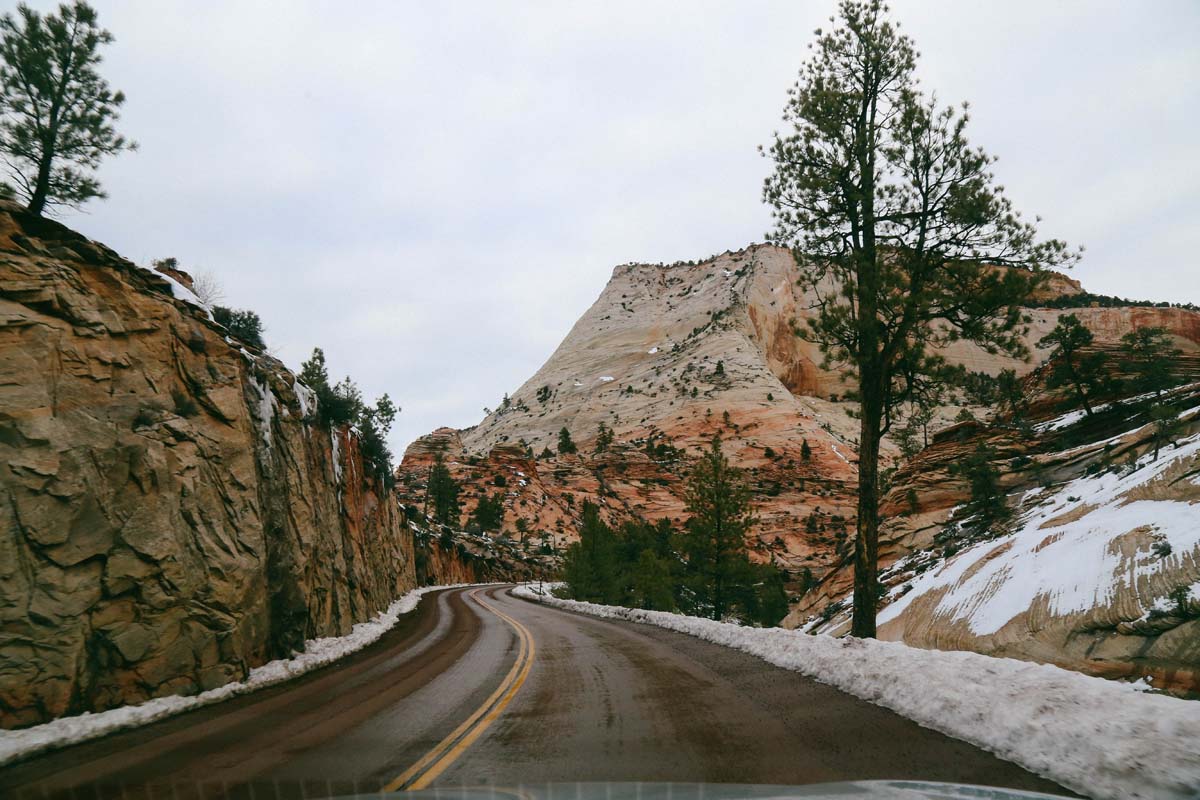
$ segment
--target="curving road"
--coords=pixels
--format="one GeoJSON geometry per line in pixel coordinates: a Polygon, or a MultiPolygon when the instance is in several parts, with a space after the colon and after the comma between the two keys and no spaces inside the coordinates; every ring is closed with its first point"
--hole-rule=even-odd
{"type": "Polygon", "coordinates": [[[922,727],[891,712],[745,654],[662,629],[578,615],[513,598],[504,587],[447,590],[430,596],[377,643],[354,655],[295,681],[0,769],[0,793],[7,797],[247,797],[321,797],[406,788],[533,784],[567,781],[654,781],[791,784],[883,778],[906,778],[983,784],[1065,794],[1061,788],[974,747],[922,727]]]}

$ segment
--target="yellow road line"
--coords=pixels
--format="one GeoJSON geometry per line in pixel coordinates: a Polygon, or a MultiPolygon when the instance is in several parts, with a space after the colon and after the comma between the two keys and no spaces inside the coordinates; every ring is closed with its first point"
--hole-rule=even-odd
{"type": "Polygon", "coordinates": [[[382,789],[387,792],[396,791],[402,788],[413,790],[425,788],[443,772],[470,747],[507,707],[528,676],[532,665],[535,649],[534,639],[526,627],[481,599],[476,589],[469,594],[477,603],[510,625],[518,635],[519,651],[514,664],[499,686],[473,714],[420,759],[382,789]]]}
{"type": "MultiPolygon", "coordinates": [[[[383,791],[395,791],[406,784],[430,763],[436,759],[472,726],[476,723],[492,704],[503,695],[520,670],[526,653],[526,640],[519,630],[519,653],[511,669],[499,686],[475,712],[437,745],[403,773],[384,787],[383,791]]],[[[479,589],[469,593],[470,597],[493,613],[496,611],[483,603],[477,596],[479,589]]]]}
{"type": "Polygon", "coordinates": [[[508,706],[527,678],[532,666],[535,649],[533,637],[523,625],[477,598],[480,603],[514,627],[519,636],[523,636],[527,642],[526,658],[522,669],[518,676],[502,699],[496,703],[483,719],[408,788],[415,790],[425,788],[431,783],[471,746],[508,706]]]}

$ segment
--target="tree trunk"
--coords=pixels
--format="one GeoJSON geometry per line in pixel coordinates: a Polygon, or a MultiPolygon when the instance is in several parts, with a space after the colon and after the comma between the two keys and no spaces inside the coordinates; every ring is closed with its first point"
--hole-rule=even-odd
{"type": "MultiPolygon", "coordinates": [[[[424,514],[427,521],[429,518],[429,509],[431,497],[434,489],[432,480],[434,468],[431,464],[428,475],[426,487],[426,496],[424,506],[424,514]]],[[[435,517],[437,507],[435,502],[435,517]]]]}
{"type": "Polygon", "coordinates": [[[37,177],[33,193],[27,208],[30,213],[40,216],[44,209],[48,196],[50,174],[51,158],[47,157],[43,159],[39,165],[37,177]]]}
{"type": "Polygon", "coordinates": [[[862,402],[858,471],[859,477],[854,578],[853,611],[851,634],[861,638],[874,638],[876,634],[878,519],[878,462],[880,433],[882,422],[882,396],[874,381],[863,381],[861,386],[862,402]]]}
{"type": "Polygon", "coordinates": [[[1078,392],[1079,398],[1084,408],[1086,416],[1091,417],[1094,415],[1094,411],[1085,391],[1083,389],[1080,385],[1077,390],[1078,392]]]}
{"type": "Polygon", "coordinates": [[[44,210],[48,197],[51,171],[56,152],[58,124],[57,119],[58,113],[57,100],[51,110],[50,130],[48,134],[48,141],[43,139],[40,159],[34,188],[27,209],[30,213],[40,216],[44,210]]]}
{"type": "Polygon", "coordinates": [[[1071,355],[1066,355],[1066,362],[1069,374],[1079,400],[1083,406],[1087,417],[1092,417],[1094,412],[1082,382],[1079,376],[1071,355]]]}

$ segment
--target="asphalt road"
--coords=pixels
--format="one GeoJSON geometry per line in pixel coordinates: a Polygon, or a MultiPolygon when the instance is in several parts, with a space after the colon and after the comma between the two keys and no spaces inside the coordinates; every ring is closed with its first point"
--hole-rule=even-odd
{"type": "Polygon", "coordinates": [[[952,781],[1066,794],[1061,788],[974,747],[921,727],[898,715],[742,653],[657,628],[578,615],[516,599],[500,587],[447,591],[425,598],[418,608],[371,647],[298,680],[139,728],[0,768],[0,793],[7,797],[248,797],[324,797],[389,789],[589,781],[649,781],[793,784],[886,778],[952,781]]]}

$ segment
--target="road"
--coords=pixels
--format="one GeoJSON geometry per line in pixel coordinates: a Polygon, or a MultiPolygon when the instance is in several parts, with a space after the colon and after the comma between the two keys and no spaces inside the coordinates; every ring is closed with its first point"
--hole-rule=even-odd
{"type": "Polygon", "coordinates": [[[19,797],[323,797],[382,789],[532,784],[566,781],[647,781],[803,784],[826,781],[901,778],[963,782],[1066,794],[1061,788],[974,747],[922,727],[894,713],[745,654],[663,629],[578,615],[512,597],[503,586],[443,591],[430,596],[373,646],[300,679],[132,730],[0,768],[0,794],[19,797]]]}

